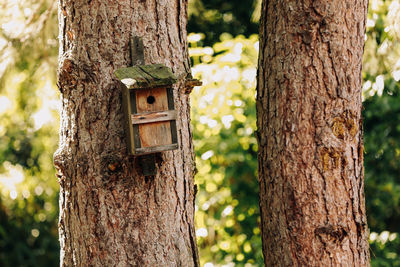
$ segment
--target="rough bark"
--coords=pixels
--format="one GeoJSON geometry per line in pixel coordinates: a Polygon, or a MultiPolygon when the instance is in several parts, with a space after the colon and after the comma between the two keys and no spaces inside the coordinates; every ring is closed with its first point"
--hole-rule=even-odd
{"type": "Polygon", "coordinates": [[[61,187],[59,233],[61,248],[61,266],[199,266],[194,227],[194,216],[193,149],[191,141],[189,101],[185,91],[183,78],[174,86],[175,106],[178,112],[177,125],[180,150],[164,152],[157,156],[157,174],[152,177],[143,177],[136,157],[128,157],[121,105],[121,91],[113,72],[118,68],[130,66],[129,38],[134,35],[143,37],[145,64],[160,63],[170,67],[177,77],[184,77],[190,72],[186,39],[187,1],[146,0],[116,1],[101,0],[89,1],[78,0],[74,1],[59,0],[59,14],[60,44],[58,80],[62,100],[60,146],[54,157],[61,187]]]}
{"type": "Polygon", "coordinates": [[[361,70],[367,7],[367,0],[329,1],[292,1],[264,0],[262,6],[257,97],[257,112],[258,122],[260,205],[262,221],[263,252],[266,266],[369,266],[368,233],[364,202],[363,147],[361,112],[362,103],[361,94],[362,81],[361,70]]]}

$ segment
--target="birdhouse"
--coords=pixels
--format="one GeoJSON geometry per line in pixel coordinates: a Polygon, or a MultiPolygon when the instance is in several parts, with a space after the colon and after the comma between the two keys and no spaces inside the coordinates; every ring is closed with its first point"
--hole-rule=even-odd
{"type": "Polygon", "coordinates": [[[177,149],[178,147],[176,121],[177,113],[174,107],[174,99],[172,86],[177,80],[170,68],[160,64],[153,64],[151,65],[137,65],[132,67],[122,68],[115,71],[116,77],[121,81],[123,101],[123,109],[125,116],[125,124],[128,142],[129,153],[133,155],[141,155],[177,149]]]}

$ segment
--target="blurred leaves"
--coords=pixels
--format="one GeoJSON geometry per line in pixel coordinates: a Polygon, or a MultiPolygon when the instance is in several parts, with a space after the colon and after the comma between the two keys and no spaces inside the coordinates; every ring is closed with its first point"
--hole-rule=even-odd
{"type": "Polygon", "coordinates": [[[58,93],[55,87],[55,72],[57,64],[57,23],[55,23],[57,15],[56,4],[52,1],[8,1],[0,3],[0,157],[0,266],[56,266],[59,261],[59,247],[57,239],[58,195],[58,186],[52,163],[52,154],[57,147],[58,93]]]}
{"type": "Polygon", "coordinates": [[[196,225],[202,263],[217,264],[233,264],[237,266],[263,266],[260,233],[258,226],[259,222],[257,168],[257,142],[254,135],[254,131],[256,127],[255,102],[255,82],[258,51],[258,38],[255,34],[247,38],[240,36],[233,38],[226,34],[221,36],[222,42],[215,43],[212,47],[197,47],[197,43],[202,38],[202,34],[191,34],[188,39],[191,47],[189,51],[193,61],[197,63],[192,69],[192,74],[203,82],[203,87],[195,87],[191,95],[192,113],[194,132],[193,136],[196,154],[196,162],[198,170],[196,182],[200,187],[197,199],[196,209],[196,225]]]}
{"type": "Polygon", "coordinates": [[[229,1],[219,0],[191,0],[189,3],[189,9],[188,32],[200,32],[204,34],[204,38],[200,44],[203,45],[211,45],[219,41],[220,34],[228,33],[234,36],[241,35],[249,36],[249,35],[258,33],[258,22],[260,14],[261,0],[233,0],[229,1]]]}

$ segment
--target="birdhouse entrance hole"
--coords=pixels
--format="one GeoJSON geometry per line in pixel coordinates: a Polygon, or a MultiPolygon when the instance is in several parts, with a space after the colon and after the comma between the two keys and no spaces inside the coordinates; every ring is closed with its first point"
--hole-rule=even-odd
{"type": "Polygon", "coordinates": [[[152,104],[156,101],[155,100],[154,96],[148,96],[147,98],[147,102],[148,104],[152,104]]]}

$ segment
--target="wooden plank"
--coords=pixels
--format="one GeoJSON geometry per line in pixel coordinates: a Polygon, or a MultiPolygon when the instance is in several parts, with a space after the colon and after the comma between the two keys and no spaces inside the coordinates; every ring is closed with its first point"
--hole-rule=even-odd
{"type": "Polygon", "coordinates": [[[130,43],[131,57],[132,65],[142,65],[145,63],[144,58],[144,47],[142,38],[138,36],[134,36],[130,39],[130,43]]]}
{"type": "MultiPolygon", "coordinates": [[[[153,64],[151,65],[141,65],[125,68],[117,69],[114,73],[119,80],[123,83],[130,89],[145,89],[153,87],[160,87],[174,84],[177,80],[176,76],[172,73],[171,69],[161,64],[153,64]]],[[[136,59],[131,59],[136,61],[136,59]]]]}
{"type": "Polygon", "coordinates": [[[155,64],[151,65],[143,65],[139,66],[143,71],[152,77],[155,83],[158,83],[159,81],[163,81],[165,86],[165,84],[171,84],[175,83],[177,79],[169,68],[161,64],[155,64]]]}
{"type": "Polygon", "coordinates": [[[176,120],[176,111],[174,110],[168,110],[170,111],[154,112],[150,112],[138,114],[132,114],[131,116],[132,124],[143,124],[147,123],[158,122],[176,120]]]}
{"type": "Polygon", "coordinates": [[[132,111],[131,112],[131,107],[129,94],[131,93],[129,91],[121,82],[120,85],[122,92],[122,105],[124,116],[124,123],[123,123],[127,140],[127,148],[130,155],[134,154],[134,150],[135,146],[134,141],[134,136],[131,119],[130,115],[132,111]]]}
{"type": "Polygon", "coordinates": [[[169,110],[174,110],[174,103],[173,92],[173,88],[170,87],[166,89],[167,91],[168,107],[169,110]]]}
{"type": "Polygon", "coordinates": [[[168,102],[166,88],[152,88],[154,89],[141,90],[137,90],[136,93],[136,103],[137,113],[151,112],[160,111],[167,111],[168,109],[168,102]],[[149,102],[149,98],[151,98],[152,96],[155,100],[153,102],[149,102]]]}
{"type": "Polygon", "coordinates": [[[144,124],[139,124],[139,136],[142,148],[143,147],[147,147],[160,146],[165,145],[172,144],[172,138],[171,133],[170,122],[168,121],[166,122],[160,122],[144,124]]]}
{"type": "Polygon", "coordinates": [[[132,135],[133,141],[133,143],[135,148],[139,148],[141,147],[141,143],[139,129],[138,125],[132,125],[133,133],[133,137],[132,135]]]}
{"type": "Polygon", "coordinates": [[[153,153],[165,151],[178,149],[178,144],[172,144],[168,145],[152,147],[141,148],[135,149],[135,154],[137,155],[141,155],[153,153]]]}
{"type": "Polygon", "coordinates": [[[177,132],[176,122],[177,121],[173,120],[171,121],[170,122],[171,133],[172,143],[178,143],[177,132]]]}
{"type": "Polygon", "coordinates": [[[136,91],[134,90],[126,90],[129,91],[130,101],[131,113],[129,114],[133,114],[137,113],[136,100],[136,91]]]}

